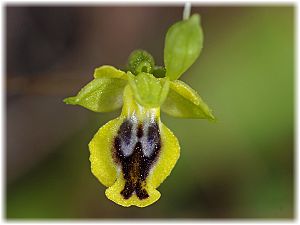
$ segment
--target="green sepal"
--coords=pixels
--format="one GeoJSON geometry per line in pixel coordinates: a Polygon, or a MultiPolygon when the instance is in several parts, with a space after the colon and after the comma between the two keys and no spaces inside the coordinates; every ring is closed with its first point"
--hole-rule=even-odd
{"type": "Polygon", "coordinates": [[[200,26],[200,16],[197,14],[193,14],[189,19],[178,22],[171,26],[168,31],[166,35],[165,41],[164,56],[164,61],[166,69],[166,77],[169,77],[170,80],[175,80],[179,78],[195,61],[198,57],[202,48],[203,42],[203,35],[202,30],[200,26]]]}
{"type": "Polygon", "coordinates": [[[185,83],[179,80],[175,81],[170,81],[169,91],[167,97],[161,107],[162,111],[170,115],[175,117],[186,118],[193,118],[204,119],[215,120],[215,118],[207,105],[201,98],[198,93],[185,83]]]}
{"type": "Polygon", "coordinates": [[[127,83],[127,80],[119,78],[115,78],[113,76],[109,77],[102,77],[96,78],[90,82],[84,87],[80,91],[76,96],[64,99],[65,104],[79,105],[84,107],[95,112],[107,112],[115,110],[121,107],[123,103],[122,97],[124,89],[127,83]]]}
{"type": "Polygon", "coordinates": [[[129,84],[133,92],[135,98],[139,104],[145,107],[151,108],[155,108],[160,106],[164,101],[168,93],[169,89],[169,83],[168,79],[161,78],[163,79],[156,78],[151,74],[142,72],[135,76],[130,72],[128,72],[129,84]]]}

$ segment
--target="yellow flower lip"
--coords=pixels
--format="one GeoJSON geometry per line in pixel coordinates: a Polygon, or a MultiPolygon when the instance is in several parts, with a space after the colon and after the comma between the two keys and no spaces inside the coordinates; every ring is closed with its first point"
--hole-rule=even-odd
{"type": "Polygon", "coordinates": [[[104,125],[96,134],[89,145],[91,155],[90,157],[92,172],[105,186],[109,187],[105,193],[108,198],[118,204],[127,207],[133,205],[140,207],[145,207],[155,202],[160,198],[160,194],[156,189],[170,173],[179,157],[179,144],[177,139],[167,127],[161,123],[159,115],[159,108],[145,108],[137,104],[134,99],[129,86],[126,86],[124,93],[124,103],[122,112],[120,116],[104,125]]]}

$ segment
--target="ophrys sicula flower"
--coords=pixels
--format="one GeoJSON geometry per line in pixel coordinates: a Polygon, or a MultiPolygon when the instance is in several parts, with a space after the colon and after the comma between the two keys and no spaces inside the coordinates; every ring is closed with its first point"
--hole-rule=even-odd
{"type": "Polygon", "coordinates": [[[144,50],[136,50],[130,55],[126,71],[119,70],[111,66],[106,65],[96,69],[94,75],[94,79],[89,83],[74,97],[70,97],[64,100],[67,104],[79,105],[96,112],[108,112],[122,107],[122,111],[120,116],[101,127],[89,144],[91,167],[92,172],[102,184],[108,187],[104,193],[109,199],[122,206],[129,206],[133,205],[143,207],[150,205],[160,198],[160,193],[156,190],[170,173],[179,158],[180,150],[179,142],[175,136],[160,120],[160,112],[162,111],[172,116],[184,118],[194,118],[214,120],[214,117],[208,107],[197,93],[184,82],[177,80],[194,62],[199,55],[202,47],[203,36],[200,24],[200,16],[196,14],[187,19],[179,22],[170,27],[167,33],[165,41],[164,58],[165,67],[156,66],[153,57],[144,50]]]}

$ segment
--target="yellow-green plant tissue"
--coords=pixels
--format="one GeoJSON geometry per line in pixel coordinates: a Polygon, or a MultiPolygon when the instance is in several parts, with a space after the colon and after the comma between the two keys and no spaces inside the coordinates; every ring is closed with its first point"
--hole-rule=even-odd
{"type": "Polygon", "coordinates": [[[156,65],[152,56],[144,50],[135,50],[130,54],[127,65],[127,70],[123,71],[108,65],[101,66],[95,70],[94,79],[79,91],[78,95],[64,99],[66,104],[79,105],[95,112],[109,112],[122,107],[121,115],[110,121],[100,128],[89,143],[91,170],[95,177],[106,187],[105,195],[112,201],[124,207],[134,206],[145,207],[157,201],[162,196],[157,189],[160,185],[170,174],[180,155],[180,145],[175,135],[161,121],[160,116],[161,110],[171,116],[182,118],[193,118],[214,120],[215,118],[209,108],[196,91],[178,78],[195,62],[201,52],[203,41],[203,35],[200,23],[200,15],[196,14],[171,26],[168,31],[165,39],[164,60],[165,66],[156,65]]]}

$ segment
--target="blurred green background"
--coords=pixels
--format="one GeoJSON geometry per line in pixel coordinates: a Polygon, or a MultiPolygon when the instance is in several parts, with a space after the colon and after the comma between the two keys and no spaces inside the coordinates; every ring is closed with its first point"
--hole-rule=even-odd
{"type": "Polygon", "coordinates": [[[63,104],[62,99],[77,93],[83,85],[91,80],[95,68],[105,64],[123,68],[131,51],[137,48],[142,48],[150,52],[159,64],[163,64],[164,35],[170,25],[182,18],[182,6],[150,6],[36,7],[6,5],[6,128],[6,218],[27,218],[192,218],[294,218],[294,212],[294,57],[294,17],[295,9],[293,5],[245,6],[216,7],[193,5],[191,13],[200,13],[204,35],[204,47],[199,59],[181,78],[195,89],[213,110],[218,122],[212,123],[205,120],[177,119],[162,114],[162,120],[177,136],[181,145],[181,156],[173,172],[158,189],[163,194],[157,203],[142,209],[134,207],[124,208],[108,200],[104,195],[105,187],[99,183],[90,170],[88,143],[99,128],[109,120],[118,116],[120,112],[97,114],[83,108],[63,104]]]}

